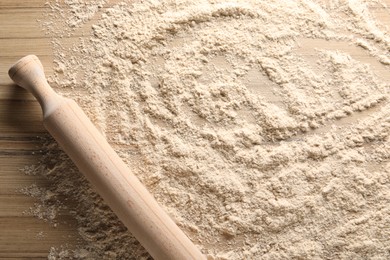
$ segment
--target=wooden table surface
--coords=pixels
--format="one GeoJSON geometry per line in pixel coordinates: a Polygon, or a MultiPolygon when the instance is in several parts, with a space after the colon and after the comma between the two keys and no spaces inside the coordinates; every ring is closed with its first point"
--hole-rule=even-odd
{"type": "MultiPolygon", "coordinates": [[[[17,60],[26,54],[36,54],[41,60],[48,75],[52,73],[53,50],[49,39],[41,29],[37,19],[42,19],[42,15],[45,11],[45,0],[18,1],[14,0],[0,0],[0,259],[46,259],[50,248],[66,244],[72,245],[78,238],[76,227],[76,221],[65,211],[60,214],[57,227],[52,224],[25,213],[30,207],[34,207],[35,199],[20,192],[22,188],[34,184],[43,187],[51,184],[39,176],[27,176],[20,169],[38,162],[40,155],[40,149],[43,145],[41,137],[47,134],[42,124],[41,108],[31,95],[22,89],[13,85],[7,74],[9,67],[17,60]]],[[[342,48],[358,59],[377,67],[377,62],[372,58],[366,55],[362,55],[357,48],[348,50],[349,46],[341,45],[334,48],[342,48]]],[[[381,8],[373,10],[376,17],[390,26],[390,14],[381,8]]],[[[318,42],[309,41],[301,46],[301,53],[308,56],[313,55],[313,46],[318,47],[318,42]]],[[[390,73],[383,67],[378,66],[378,73],[390,81],[390,73]]]]}
{"type": "Polygon", "coordinates": [[[72,245],[78,237],[76,229],[76,221],[66,212],[61,212],[55,228],[53,223],[46,222],[26,213],[37,201],[33,198],[20,192],[22,188],[35,184],[39,187],[44,187],[51,184],[39,176],[29,176],[23,173],[20,169],[38,162],[40,150],[43,144],[41,137],[47,134],[42,124],[41,108],[32,96],[21,88],[15,86],[9,78],[7,72],[10,66],[21,57],[28,54],[35,54],[39,56],[45,68],[46,74],[51,75],[53,55],[50,39],[46,37],[36,19],[42,19],[42,15],[45,11],[45,0],[16,1],[12,0],[0,0],[0,259],[47,259],[50,248],[66,244],[72,245]]]}

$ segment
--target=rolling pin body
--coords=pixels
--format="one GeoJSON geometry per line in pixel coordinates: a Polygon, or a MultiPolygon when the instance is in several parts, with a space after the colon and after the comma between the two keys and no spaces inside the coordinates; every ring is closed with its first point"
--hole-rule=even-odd
{"type": "Polygon", "coordinates": [[[10,77],[19,85],[32,92],[42,107],[45,127],[56,140],[94,187],[118,217],[147,250],[154,259],[175,259],[179,260],[206,259],[192,242],[176,225],[158,204],[153,197],[130,170],[95,127],[82,110],[74,101],[60,96],[51,89],[46,80],[41,63],[36,56],[30,55],[23,58],[12,67],[9,72],[10,77]]]}

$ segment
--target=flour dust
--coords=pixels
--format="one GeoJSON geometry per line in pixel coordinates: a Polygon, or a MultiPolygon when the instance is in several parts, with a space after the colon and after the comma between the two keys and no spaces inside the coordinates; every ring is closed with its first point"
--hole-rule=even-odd
{"type": "MultiPolygon", "coordinates": [[[[390,138],[389,68],[390,60],[390,39],[388,27],[383,21],[390,21],[389,9],[382,1],[313,1],[232,1],[86,1],[50,1],[49,22],[41,22],[47,34],[52,37],[55,55],[54,70],[49,82],[57,91],[79,103],[120,155],[174,220],[200,249],[211,259],[386,259],[390,257],[390,138]]],[[[75,202],[72,211],[84,242],[78,249],[52,248],[50,259],[149,259],[148,254],[117,219],[52,140],[47,139],[46,153],[35,173],[45,176],[54,184],[50,190],[50,196],[66,196],[75,202]]]]}

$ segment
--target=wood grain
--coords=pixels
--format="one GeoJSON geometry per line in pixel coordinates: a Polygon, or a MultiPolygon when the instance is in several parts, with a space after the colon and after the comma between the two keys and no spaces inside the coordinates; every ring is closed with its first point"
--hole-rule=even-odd
{"type": "Polygon", "coordinates": [[[45,10],[44,1],[39,0],[27,1],[0,0],[0,135],[0,259],[47,259],[50,248],[67,244],[71,247],[80,239],[76,229],[76,222],[67,211],[60,211],[56,225],[41,220],[28,213],[30,208],[37,202],[34,198],[21,193],[20,189],[34,184],[41,188],[51,184],[40,176],[27,176],[20,170],[24,167],[38,163],[40,150],[43,144],[40,137],[47,134],[42,123],[42,114],[40,106],[31,95],[21,88],[14,85],[7,75],[8,68],[22,56],[33,53],[39,55],[44,64],[46,71],[51,73],[53,55],[50,40],[42,31],[37,21],[45,10]]]}

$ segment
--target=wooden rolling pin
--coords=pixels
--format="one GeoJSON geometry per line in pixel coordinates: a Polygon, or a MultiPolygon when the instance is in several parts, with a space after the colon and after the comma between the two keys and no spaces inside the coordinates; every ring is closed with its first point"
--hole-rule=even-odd
{"type": "Polygon", "coordinates": [[[32,93],[39,102],[42,108],[44,125],[94,187],[128,229],[148,251],[154,259],[200,260],[206,258],[163,210],[152,196],[116,153],[87,117],[80,107],[72,100],[63,97],[54,92],[47,82],[42,65],[38,58],[32,54],[23,58],[10,68],[9,75],[14,82],[32,93]]]}

